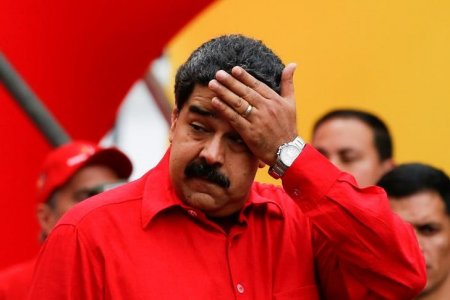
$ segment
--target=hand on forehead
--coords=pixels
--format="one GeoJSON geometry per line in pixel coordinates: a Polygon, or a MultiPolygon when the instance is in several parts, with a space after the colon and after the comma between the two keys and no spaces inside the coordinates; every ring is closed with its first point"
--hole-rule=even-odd
{"type": "Polygon", "coordinates": [[[220,69],[216,74],[215,79],[211,80],[208,86],[217,96],[212,99],[212,105],[235,129],[244,140],[252,152],[261,160],[271,166],[275,161],[277,148],[282,144],[292,140],[297,135],[296,122],[295,96],[293,82],[293,76],[296,66],[295,64],[289,64],[283,71],[281,79],[281,94],[277,93],[265,84],[251,75],[241,67],[234,67],[230,74],[220,69]]]}

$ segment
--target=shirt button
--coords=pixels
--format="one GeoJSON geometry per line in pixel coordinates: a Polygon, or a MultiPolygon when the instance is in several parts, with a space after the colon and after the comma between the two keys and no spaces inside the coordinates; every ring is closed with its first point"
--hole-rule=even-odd
{"type": "Polygon", "coordinates": [[[237,291],[241,294],[243,294],[245,290],[242,284],[238,283],[240,284],[237,284],[236,289],[237,287],[237,291]]]}
{"type": "Polygon", "coordinates": [[[193,210],[188,210],[188,213],[193,217],[197,217],[197,212],[193,210]]]}
{"type": "Polygon", "coordinates": [[[300,194],[300,190],[298,189],[293,189],[293,191],[292,191],[294,195],[294,196],[298,197],[300,194]]]}

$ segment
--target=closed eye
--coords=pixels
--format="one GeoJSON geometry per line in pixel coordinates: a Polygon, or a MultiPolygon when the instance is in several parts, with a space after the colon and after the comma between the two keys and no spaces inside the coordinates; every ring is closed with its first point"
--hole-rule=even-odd
{"type": "Polygon", "coordinates": [[[232,135],[228,138],[230,138],[230,140],[237,144],[245,144],[244,140],[238,135],[232,135]]]}
{"type": "Polygon", "coordinates": [[[250,151],[247,145],[240,135],[239,135],[235,133],[231,133],[233,134],[229,134],[228,137],[227,137],[230,142],[230,148],[237,152],[250,151]]]}
{"type": "Polygon", "coordinates": [[[338,152],[340,159],[343,163],[349,164],[360,160],[361,158],[361,154],[356,151],[352,149],[343,149],[338,152]]]}
{"type": "Polygon", "coordinates": [[[417,226],[416,225],[416,229],[421,235],[426,236],[431,236],[439,232],[440,230],[440,226],[436,224],[425,224],[417,226]]]}
{"type": "Polygon", "coordinates": [[[198,132],[207,132],[207,130],[203,125],[196,123],[191,123],[190,125],[193,130],[193,131],[198,132]]]}
{"type": "Polygon", "coordinates": [[[326,150],[325,152],[325,150],[321,148],[317,148],[317,149],[321,154],[327,158],[329,158],[329,156],[327,152],[326,150]]]}
{"type": "Polygon", "coordinates": [[[358,156],[349,156],[345,155],[341,157],[342,162],[347,163],[351,163],[356,161],[360,159],[359,158],[358,156]]]}

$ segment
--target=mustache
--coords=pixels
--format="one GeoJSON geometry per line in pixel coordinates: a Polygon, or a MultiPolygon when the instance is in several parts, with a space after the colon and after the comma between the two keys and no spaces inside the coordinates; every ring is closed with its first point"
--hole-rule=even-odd
{"type": "Polygon", "coordinates": [[[189,178],[199,178],[204,179],[210,182],[218,185],[224,188],[230,188],[230,180],[218,170],[218,167],[209,164],[203,159],[199,159],[201,160],[196,160],[192,161],[186,166],[184,174],[189,178]]]}

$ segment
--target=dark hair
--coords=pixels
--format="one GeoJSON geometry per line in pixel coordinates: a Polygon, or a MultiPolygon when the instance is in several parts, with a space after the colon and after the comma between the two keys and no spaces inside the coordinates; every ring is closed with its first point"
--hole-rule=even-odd
{"type": "Polygon", "coordinates": [[[177,109],[180,110],[191,94],[196,84],[206,86],[210,80],[214,79],[217,71],[223,70],[229,73],[234,66],[240,66],[253,76],[267,85],[278,93],[280,92],[280,86],[281,74],[284,66],[279,57],[260,41],[249,38],[242,35],[225,35],[213,39],[203,44],[193,52],[185,63],[178,69],[175,80],[175,98],[177,109]]]}
{"type": "Polygon", "coordinates": [[[403,164],[396,167],[387,173],[379,180],[378,185],[384,189],[388,195],[396,198],[409,196],[424,191],[433,191],[439,193],[445,203],[447,214],[450,214],[450,179],[443,171],[428,165],[417,163],[411,163],[407,164],[403,164]]]}
{"type": "Polygon", "coordinates": [[[329,120],[334,119],[356,119],[366,124],[373,130],[374,136],[374,144],[376,149],[379,156],[380,161],[383,161],[392,158],[393,152],[393,145],[391,136],[388,128],[384,122],[378,117],[368,112],[363,111],[354,109],[336,109],[338,110],[333,110],[327,113],[318,120],[315,124],[313,128],[313,133],[324,123],[329,120]]]}

